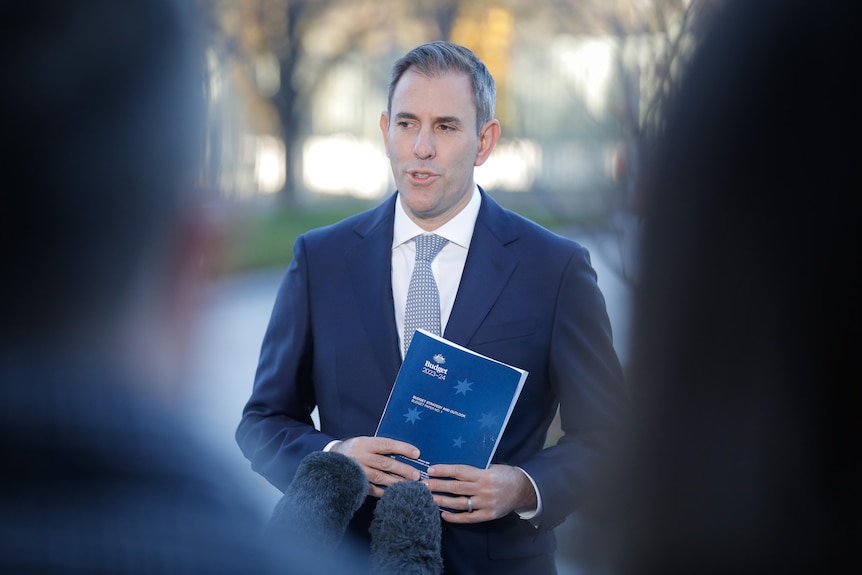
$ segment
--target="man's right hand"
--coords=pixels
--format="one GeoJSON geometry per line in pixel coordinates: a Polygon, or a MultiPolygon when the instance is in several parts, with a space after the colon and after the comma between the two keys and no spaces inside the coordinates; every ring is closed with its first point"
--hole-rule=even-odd
{"type": "Polygon", "coordinates": [[[357,461],[361,466],[369,482],[369,494],[376,497],[382,497],[384,491],[383,487],[405,480],[420,480],[420,471],[389,456],[390,455],[401,455],[414,459],[419,457],[420,453],[419,449],[409,443],[382,437],[375,437],[361,436],[344,440],[334,444],[330,450],[343,454],[357,461]]]}

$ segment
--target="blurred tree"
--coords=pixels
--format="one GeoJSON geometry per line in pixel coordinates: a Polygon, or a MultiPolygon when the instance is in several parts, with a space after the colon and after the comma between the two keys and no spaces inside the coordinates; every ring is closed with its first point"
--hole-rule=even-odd
{"type": "MultiPolygon", "coordinates": [[[[240,84],[255,92],[247,98],[252,102],[251,122],[255,132],[275,134],[285,142],[287,176],[281,196],[288,201],[295,195],[294,184],[301,181],[300,143],[309,130],[310,102],[331,69],[356,53],[368,60],[383,62],[378,72],[380,84],[385,87],[389,64],[405,50],[421,42],[436,39],[450,39],[467,45],[486,61],[498,81],[500,94],[506,94],[512,50],[542,43],[560,34],[612,37],[618,43],[614,103],[616,136],[621,141],[614,168],[618,194],[607,194],[608,200],[636,208],[640,158],[661,126],[663,103],[674,95],[680,76],[710,12],[722,0],[555,0],[539,3],[527,0],[313,0],[197,0],[210,12],[212,33],[233,63],[240,84]]],[[[499,99],[498,114],[510,134],[518,132],[518,125],[505,97],[499,99]]],[[[571,105],[583,107],[582,96],[571,91],[571,105]]],[[[564,215],[568,210],[554,209],[564,215]]]]}
{"type": "MultiPolygon", "coordinates": [[[[540,42],[542,37],[557,34],[600,36],[612,39],[616,47],[614,51],[614,80],[611,95],[612,124],[608,125],[605,119],[592,116],[581,95],[573,90],[567,98],[571,106],[576,106],[598,133],[615,138],[618,142],[612,161],[608,192],[598,196],[606,205],[596,210],[604,216],[594,221],[616,240],[602,245],[613,246],[617,254],[605,254],[605,259],[627,284],[635,281],[633,265],[638,224],[643,202],[641,169],[654,141],[663,128],[663,113],[677,92],[682,77],[714,14],[722,6],[722,0],[555,0],[533,8],[533,17],[542,23],[533,29],[534,37],[525,42],[540,42]]],[[[553,212],[565,218],[573,218],[579,207],[571,204],[571,196],[555,194],[537,187],[535,193],[553,212]]],[[[525,19],[531,14],[529,5],[520,5],[520,16],[525,19]]]]}
{"type": "Polygon", "coordinates": [[[256,126],[258,130],[276,130],[285,143],[287,178],[281,195],[288,202],[292,199],[300,165],[297,155],[300,138],[306,133],[311,99],[329,70],[348,57],[356,53],[379,57],[432,38],[449,38],[463,0],[425,0],[407,3],[396,0],[198,0],[210,13],[213,37],[246,72],[245,77],[251,79],[260,96],[269,101],[277,112],[277,124],[272,126],[256,126]]]}

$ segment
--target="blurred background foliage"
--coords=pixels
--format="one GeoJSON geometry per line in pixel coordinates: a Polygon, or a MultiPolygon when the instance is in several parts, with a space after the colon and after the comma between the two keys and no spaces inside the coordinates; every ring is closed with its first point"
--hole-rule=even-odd
{"type": "Polygon", "coordinates": [[[502,203],[551,228],[621,233],[640,210],[640,167],[662,125],[662,108],[673,95],[707,22],[722,0],[304,0],[196,0],[205,16],[210,114],[206,165],[201,184],[222,199],[229,238],[214,269],[219,275],[289,263],[295,235],[371,206],[395,190],[378,127],[379,114],[385,107],[390,68],[401,55],[422,42],[440,39],[453,40],[474,50],[486,63],[498,83],[497,113],[504,134],[487,164],[477,169],[477,181],[502,203]]]}

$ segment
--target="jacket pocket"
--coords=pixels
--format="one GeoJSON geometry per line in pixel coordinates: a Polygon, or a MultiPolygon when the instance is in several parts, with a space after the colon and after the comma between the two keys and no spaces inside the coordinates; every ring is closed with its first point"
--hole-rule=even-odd
{"type": "Polygon", "coordinates": [[[536,326],[537,322],[535,318],[527,318],[527,319],[499,324],[480,325],[470,342],[471,345],[479,345],[523,337],[529,336],[536,333],[536,326]]]}
{"type": "Polygon", "coordinates": [[[493,559],[509,559],[551,553],[556,550],[556,539],[553,531],[539,531],[529,523],[512,514],[494,523],[495,527],[489,534],[489,556],[493,559]]]}

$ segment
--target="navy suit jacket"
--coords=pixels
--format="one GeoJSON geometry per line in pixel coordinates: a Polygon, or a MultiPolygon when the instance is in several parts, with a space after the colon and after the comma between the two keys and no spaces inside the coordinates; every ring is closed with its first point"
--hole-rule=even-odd
{"type": "MultiPolygon", "coordinates": [[[[537,528],[515,515],[470,526],[444,524],[443,542],[446,573],[550,573],[555,543],[552,529],[576,508],[587,488],[592,470],[617,420],[624,393],[621,368],[614,349],[608,315],[586,249],[506,209],[481,190],[482,201],[459,289],[444,336],[459,344],[530,372],[496,453],[494,461],[522,467],[536,481],[543,503],[543,514],[537,528]],[[559,406],[563,436],[554,446],[545,448],[546,435],[559,406]]],[[[283,279],[264,338],[253,390],[236,433],[237,441],[253,468],[282,490],[289,484],[302,457],[335,439],[374,434],[401,362],[391,286],[391,254],[396,194],[377,207],[330,226],[311,231],[296,239],[293,259],[283,279]],[[316,405],[319,409],[321,431],[314,429],[310,415],[316,405]]],[[[350,531],[365,538],[375,499],[357,513],[350,531]]]]}

